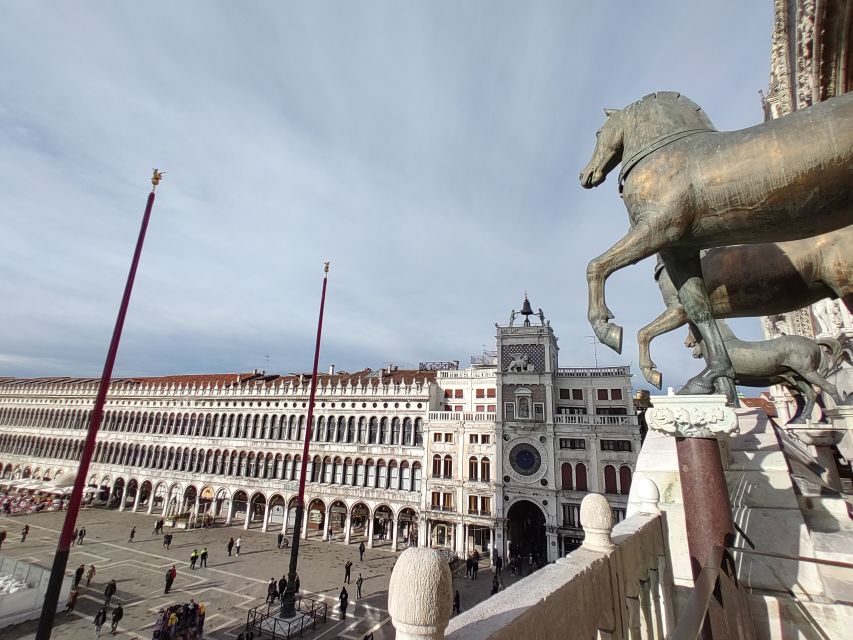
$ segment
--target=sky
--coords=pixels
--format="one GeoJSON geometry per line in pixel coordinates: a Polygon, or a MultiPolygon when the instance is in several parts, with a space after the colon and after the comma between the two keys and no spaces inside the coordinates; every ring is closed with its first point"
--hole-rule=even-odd
{"type": "MultiPolygon", "coordinates": [[[[591,155],[605,107],[620,108],[657,90],[678,90],[702,106],[719,130],[741,129],[762,121],[759,91],[768,86],[772,1],[658,2],[483,2],[218,2],[1,3],[0,14],[0,376],[100,376],[155,166],[163,171],[113,375],[122,376],[263,370],[282,373],[311,370],[324,260],[331,262],[320,364],[350,371],[438,360],[461,360],[495,346],[494,322],[506,323],[527,292],[534,309],[542,308],[559,338],[560,366],[632,364],[637,387],[646,387],[637,367],[636,331],[663,310],[650,258],[608,280],[607,302],[626,332],[622,355],[593,343],[586,317],[586,264],[625,234],[628,219],[612,176],[596,190],[582,190],[577,176],[591,155]]],[[[678,385],[702,368],[682,344],[683,330],[655,340],[652,353],[668,384],[678,385]]],[[[761,337],[757,319],[732,324],[744,340],[761,337]]]]}

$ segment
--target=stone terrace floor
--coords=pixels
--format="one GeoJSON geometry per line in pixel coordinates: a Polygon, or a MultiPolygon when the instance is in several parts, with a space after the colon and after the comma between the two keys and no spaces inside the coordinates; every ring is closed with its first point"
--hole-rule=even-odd
{"type": "MultiPolygon", "coordinates": [[[[115,579],[118,589],[110,607],[102,638],[109,637],[110,613],[117,600],[126,612],[115,638],[151,638],[153,625],[159,608],[193,599],[206,605],[205,639],[231,640],[242,630],[248,609],[265,602],[268,580],[286,573],[291,550],[276,550],[276,533],[229,527],[185,531],[168,529],[175,536],[169,552],[162,546],[162,536],[151,535],[155,518],[146,514],[97,509],[82,510],[77,525],[87,527],[87,536],[82,546],[72,546],[69,562],[69,576],[79,564],[95,564],[97,575],[88,589],[84,577],[74,613],[64,614],[64,604],[57,614],[53,637],[65,640],[89,640],[94,637],[93,617],[103,601],[103,591],[108,580],[115,579]],[[209,553],[208,568],[189,570],[190,551],[206,546],[209,553]],[[174,563],[178,571],[170,595],[163,595],[165,571],[174,563]],[[228,557],[226,547],[229,537],[242,536],[241,556],[228,557]],[[133,543],[126,542],[132,526],[138,529],[133,543]]],[[[387,546],[366,550],[364,563],[359,562],[357,544],[326,543],[310,538],[301,542],[299,564],[300,584],[303,596],[323,600],[329,605],[329,620],[304,638],[360,640],[372,630],[376,640],[395,638],[387,609],[387,592],[391,571],[398,555],[387,546]],[[340,621],[337,605],[347,559],[353,561],[352,584],[346,586],[351,598],[346,620],[340,621]],[[360,571],[364,576],[363,598],[357,600],[355,581],[360,571]]],[[[9,532],[1,553],[50,567],[65,512],[0,518],[0,528],[9,532]],[[32,528],[25,543],[20,543],[20,531],[26,523],[32,528]]],[[[489,597],[493,572],[482,568],[477,582],[466,578],[454,577],[454,588],[459,590],[463,610],[489,597]]],[[[0,640],[33,639],[38,622],[31,621],[0,630],[0,640]]],[[[504,570],[505,586],[514,579],[504,570]]]]}

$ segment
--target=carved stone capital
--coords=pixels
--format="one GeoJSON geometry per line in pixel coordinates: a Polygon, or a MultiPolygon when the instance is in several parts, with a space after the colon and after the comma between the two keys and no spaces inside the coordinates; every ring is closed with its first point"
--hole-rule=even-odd
{"type": "Polygon", "coordinates": [[[737,418],[734,410],[726,404],[726,397],[722,395],[674,395],[672,396],[652,396],[652,407],[647,410],[645,416],[648,426],[652,429],[677,437],[692,437],[707,438],[733,434],[739,431],[737,418]]]}

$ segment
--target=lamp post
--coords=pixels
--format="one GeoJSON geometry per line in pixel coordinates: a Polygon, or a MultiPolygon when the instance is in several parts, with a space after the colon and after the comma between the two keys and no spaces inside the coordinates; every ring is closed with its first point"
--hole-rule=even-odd
{"type": "Polygon", "coordinates": [[[103,416],[103,410],[128,306],[155,197],[155,191],[161,180],[164,173],[154,169],[151,180],[152,188],[149,194],[137,242],[119,309],[90,420],[81,458],[53,562],[35,640],[49,640],[51,635],[60,592],[70,552],[71,537],[74,530],[82,499],[86,478],[95,446],[97,433],[103,416]]]}
{"type": "MultiPolygon", "coordinates": [[[[301,528],[304,512],[304,498],[308,460],[309,445],[312,433],[313,416],[317,384],[317,376],[326,292],[329,267],[329,262],[325,262],[319,315],[308,409],[306,433],[303,446],[302,461],[296,505],[296,509],[287,585],[285,592],[282,596],[280,618],[293,618],[296,614],[295,600],[296,596],[296,579],[301,528]]],[[[285,515],[285,523],[287,516],[287,511],[285,515]]]]}

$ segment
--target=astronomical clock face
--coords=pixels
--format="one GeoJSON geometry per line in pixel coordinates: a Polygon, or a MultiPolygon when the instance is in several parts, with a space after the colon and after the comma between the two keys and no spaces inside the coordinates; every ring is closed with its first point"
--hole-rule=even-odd
{"type": "Polygon", "coordinates": [[[538,441],[532,438],[517,438],[510,443],[506,450],[505,470],[515,482],[528,483],[539,481],[546,474],[546,466],[542,461],[547,460],[544,449],[538,441]]]}

